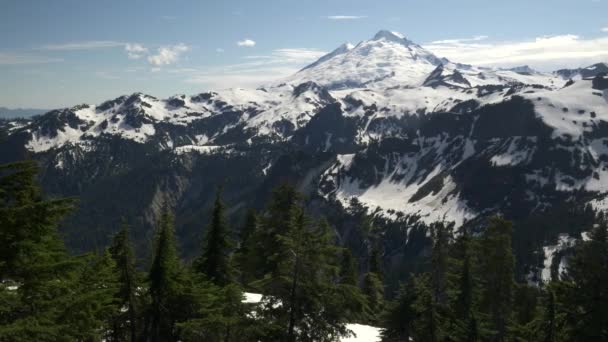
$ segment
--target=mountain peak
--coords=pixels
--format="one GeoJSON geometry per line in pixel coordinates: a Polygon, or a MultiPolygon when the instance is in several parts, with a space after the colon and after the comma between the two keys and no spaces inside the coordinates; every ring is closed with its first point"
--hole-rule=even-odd
{"type": "Polygon", "coordinates": [[[374,40],[380,40],[384,39],[385,40],[399,42],[401,43],[406,42],[410,43],[409,42],[405,36],[400,33],[393,31],[385,30],[381,30],[371,39],[374,40]]]}
{"type": "Polygon", "coordinates": [[[344,43],[337,48],[331,52],[323,56],[313,63],[307,66],[300,70],[301,71],[312,68],[336,56],[346,53],[354,48],[354,47],[355,46],[348,42],[344,43]]]}

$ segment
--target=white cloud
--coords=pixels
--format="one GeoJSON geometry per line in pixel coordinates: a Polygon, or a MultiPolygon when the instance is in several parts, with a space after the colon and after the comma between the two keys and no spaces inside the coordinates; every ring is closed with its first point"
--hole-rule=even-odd
{"type": "Polygon", "coordinates": [[[125,46],[125,43],[116,41],[83,41],[81,42],[74,42],[59,44],[51,44],[42,46],[40,49],[44,50],[59,51],[86,50],[98,49],[120,47],[125,46]]]}
{"type": "Polygon", "coordinates": [[[216,48],[216,53],[222,53],[226,51],[222,48],[216,48]]]}
{"type": "Polygon", "coordinates": [[[563,67],[585,66],[596,62],[608,60],[608,37],[593,38],[587,39],[574,35],[561,35],[557,36],[547,36],[529,40],[505,42],[479,42],[484,39],[447,40],[432,42],[423,46],[441,57],[445,57],[455,62],[467,63],[477,65],[502,66],[512,66],[526,64],[541,70],[550,70],[563,67]]]}
{"type": "Polygon", "coordinates": [[[127,53],[129,59],[137,59],[141,58],[148,53],[148,49],[143,46],[143,45],[135,43],[127,43],[125,46],[125,50],[127,53]]]}
{"type": "Polygon", "coordinates": [[[236,42],[238,43],[236,44],[241,47],[252,47],[256,45],[256,42],[250,39],[245,39],[241,41],[236,42]]]}
{"type": "Polygon", "coordinates": [[[452,39],[433,41],[428,44],[456,44],[460,43],[469,42],[480,41],[488,39],[490,37],[483,35],[473,37],[469,38],[452,39]]]}
{"type": "Polygon", "coordinates": [[[334,16],[330,16],[324,17],[331,20],[351,20],[362,19],[367,18],[367,16],[363,16],[347,15],[332,15],[334,16]]]}
{"type": "Polygon", "coordinates": [[[194,72],[187,71],[186,82],[190,83],[203,84],[211,88],[242,87],[252,87],[275,80],[286,77],[296,72],[306,65],[314,61],[326,53],[322,50],[305,48],[284,48],[274,50],[268,55],[253,55],[244,57],[247,62],[219,67],[203,68],[194,72]]]}
{"type": "Polygon", "coordinates": [[[602,33],[603,32],[607,32],[608,34],[608,26],[606,27],[601,28],[602,33]]]}
{"type": "Polygon", "coordinates": [[[64,60],[60,58],[53,58],[49,57],[30,54],[26,54],[4,53],[0,52],[0,65],[13,65],[36,64],[43,64],[61,62],[64,60]]]}
{"type": "Polygon", "coordinates": [[[190,50],[190,47],[181,43],[176,45],[171,46],[167,46],[158,48],[156,55],[152,55],[148,57],[149,63],[155,66],[169,65],[177,62],[182,54],[190,50]]]}

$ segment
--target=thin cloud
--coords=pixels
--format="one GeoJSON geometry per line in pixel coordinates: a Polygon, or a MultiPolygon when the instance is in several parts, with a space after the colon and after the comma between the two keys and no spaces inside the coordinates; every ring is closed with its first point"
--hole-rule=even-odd
{"type": "Polygon", "coordinates": [[[237,42],[237,46],[242,47],[254,47],[256,44],[256,42],[250,39],[245,39],[237,42]]]}
{"type": "Polygon", "coordinates": [[[222,48],[216,48],[216,53],[223,53],[226,51],[222,48]]]}
{"type": "Polygon", "coordinates": [[[367,18],[367,16],[346,15],[331,15],[333,16],[329,16],[325,17],[326,19],[333,20],[354,20],[367,18]]]}
{"type": "Polygon", "coordinates": [[[428,44],[456,44],[468,42],[472,42],[485,40],[489,38],[488,36],[482,35],[481,35],[469,38],[452,39],[433,41],[428,44]]]}
{"type": "Polygon", "coordinates": [[[500,42],[488,42],[455,40],[439,41],[428,43],[423,46],[440,57],[445,57],[455,62],[467,63],[477,65],[499,66],[504,67],[526,64],[541,70],[551,70],[557,68],[569,66],[582,66],[601,61],[608,60],[608,37],[586,39],[576,35],[559,35],[557,36],[548,36],[522,41],[500,42]]]}
{"type": "Polygon", "coordinates": [[[268,55],[253,55],[243,57],[247,62],[218,67],[202,68],[194,72],[188,72],[185,81],[186,83],[204,84],[212,88],[241,87],[252,87],[289,76],[301,69],[304,66],[316,60],[327,52],[318,49],[302,48],[283,48],[274,50],[268,55]]]}
{"type": "Polygon", "coordinates": [[[606,27],[601,28],[602,33],[603,32],[607,32],[608,34],[608,26],[606,27]]]}
{"type": "Polygon", "coordinates": [[[38,64],[45,64],[52,63],[63,62],[64,60],[60,58],[53,58],[45,56],[41,56],[32,54],[26,54],[4,53],[0,53],[0,65],[15,65],[38,64]]]}
{"type": "Polygon", "coordinates": [[[148,49],[147,48],[140,44],[135,43],[131,44],[132,43],[127,43],[125,46],[125,50],[127,53],[129,59],[139,59],[143,57],[148,53],[148,49]]]}
{"type": "Polygon", "coordinates": [[[40,47],[41,50],[58,51],[90,50],[108,48],[112,48],[125,46],[125,42],[111,41],[83,41],[81,42],[74,42],[59,44],[51,44],[40,47]]]}
{"type": "Polygon", "coordinates": [[[156,67],[173,64],[177,62],[182,54],[190,50],[191,48],[184,44],[180,43],[180,44],[158,48],[157,53],[148,57],[148,62],[156,67]]]}

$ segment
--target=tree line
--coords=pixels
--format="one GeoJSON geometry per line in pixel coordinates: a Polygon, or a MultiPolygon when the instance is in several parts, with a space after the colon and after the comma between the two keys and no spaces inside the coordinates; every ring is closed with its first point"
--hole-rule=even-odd
{"type": "MultiPolygon", "coordinates": [[[[335,231],[323,218],[312,217],[305,208],[303,196],[289,185],[278,186],[263,211],[249,210],[240,229],[229,228],[221,193],[218,189],[208,224],[200,224],[205,233],[198,256],[187,262],[181,259],[174,231],[174,218],[168,205],[163,208],[157,221],[149,260],[142,262],[136,259],[130,239],[129,226],[124,222],[106,249],[82,255],[69,255],[57,230],[61,221],[76,205],[75,199],[55,199],[45,196],[36,182],[37,164],[27,161],[0,166],[0,341],[314,341],[336,341],[351,334],[346,323],[363,323],[382,327],[382,341],[608,341],[608,245],[605,226],[598,226],[590,235],[590,240],[579,244],[558,280],[539,286],[515,283],[510,222],[495,217],[480,235],[462,229],[454,232],[451,225],[440,223],[431,225],[428,230],[432,239],[426,271],[410,276],[393,299],[386,300],[380,233],[370,227],[369,258],[360,261],[339,244],[335,231]],[[247,300],[247,293],[261,294],[261,300],[247,300]]],[[[365,217],[367,227],[373,225],[369,217],[365,217]]]]}

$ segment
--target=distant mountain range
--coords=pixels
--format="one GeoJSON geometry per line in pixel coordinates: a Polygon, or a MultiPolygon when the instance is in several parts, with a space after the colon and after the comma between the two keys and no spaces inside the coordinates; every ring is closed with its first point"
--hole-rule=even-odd
{"type": "MultiPolygon", "coordinates": [[[[118,226],[121,216],[131,217],[141,244],[147,240],[159,209],[166,201],[175,208],[180,236],[186,245],[194,241],[205,218],[217,184],[224,184],[225,194],[235,216],[248,207],[258,207],[274,186],[285,180],[295,183],[313,199],[348,208],[353,197],[388,220],[416,219],[421,222],[452,221],[458,226],[475,225],[489,215],[500,214],[516,221],[561,205],[590,205],[599,211],[608,208],[608,83],[606,64],[549,73],[538,72],[526,66],[509,69],[479,67],[450,61],[430,52],[396,32],[380,31],[371,39],[355,44],[345,44],[288,78],[254,89],[232,89],[160,99],[137,92],[98,104],[54,110],[30,120],[11,121],[0,125],[0,163],[33,157],[43,164],[42,183],[53,194],[80,197],[80,209],[66,224],[68,242],[77,249],[85,250],[101,246],[118,226]]],[[[560,232],[580,239],[580,232],[556,231],[536,239],[531,246],[541,246],[557,239],[560,232]]],[[[334,222],[346,245],[351,230],[334,222]]]]}
{"type": "Polygon", "coordinates": [[[4,107],[0,107],[0,118],[28,118],[37,115],[43,114],[49,111],[47,109],[25,109],[19,108],[15,109],[11,109],[4,107]]]}

